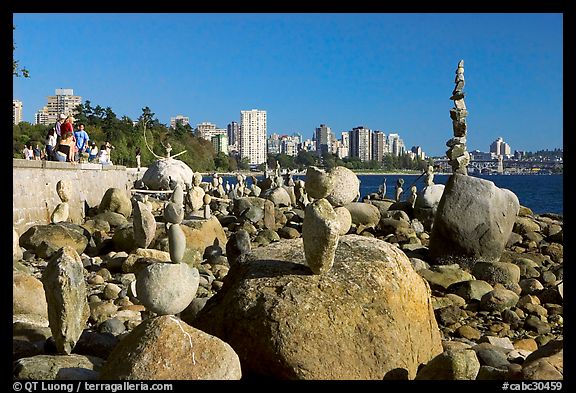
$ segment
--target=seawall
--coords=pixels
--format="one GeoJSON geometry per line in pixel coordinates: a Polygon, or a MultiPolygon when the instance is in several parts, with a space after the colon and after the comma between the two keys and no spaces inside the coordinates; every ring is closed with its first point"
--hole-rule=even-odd
{"type": "Polygon", "coordinates": [[[71,183],[70,208],[70,217],[73,223],[81,223],[84,216],[85,208],[98,205],[107,189],[113,187],[126,190],[128,196],[134,179],[128,168],[118,165],[105,165],[88,163],[84,164],[73,164],[62,162],[26,160],[22,159],[13,159],[13,225],[19,236],[33,225],[48,224],[52,213],[55,208],[61,201],[56,192],[56,183],[61,180],[67,180],[71,183]]]}

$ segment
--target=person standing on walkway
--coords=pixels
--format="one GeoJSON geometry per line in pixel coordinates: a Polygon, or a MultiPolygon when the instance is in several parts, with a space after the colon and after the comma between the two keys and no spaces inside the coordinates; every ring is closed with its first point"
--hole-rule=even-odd
{"type": "Polygon", "coordinates": [[[57,140],[57,142],[59,142],[61,138],[61,127],[64,123],[66,119],[66,117],[64,114],[60,114],[58,119],[55,124],[55,129],[57,140]]]}
{"type": "Polygon", "coordinates": [[[89,137],[87,133],[84,128],[85,128],[84,123],[79,123],[78,130],[74,131],[74,135],[76,143],[75,161],[80,162],[81,155],[87,150],[89,141],[89,137]]]}
{"type": "Polygon", "coordinates": [[[53,157],[54,151],[54,149],[57,143],[57,136],[56,132],[55,127],[50,130],[46,136],[45,144],[46,142],[45,152],[46,160],[55,160],[54,155],[53,157]]]}

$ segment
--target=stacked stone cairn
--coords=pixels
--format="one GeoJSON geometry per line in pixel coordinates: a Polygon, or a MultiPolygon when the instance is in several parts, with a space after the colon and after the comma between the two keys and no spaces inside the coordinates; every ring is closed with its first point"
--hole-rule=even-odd
{"type": "Polygon", "coordinates": [[[65,222],[69,219],[69,205],[71,185],[69,181],[61,180],[57,182],[56,189],[58,195],[62,202],[56,206],[51,216],[51,223],[65,222]]]}
{"type": "Polygon", "coordinates": [[[451,98],[455,103],[455,107],[450,110],[455,137],[446,143],[450,148],[447,155],[453,168],[453,173],[448,180],[437,208],[431,233],[429,251],[432,258],[439,264],[457,263],[465,267],[470,268],[479,261],[498,262],[511,233],[520,207],[517,196],[509,190],[496,187],[493,182],[478,178],[467,176],[467,166],[469,159],[465,144],[467,111],[464,102],[464,77],[463,60],[461,60],[456,71],[456,85],[451,98]]]}
{"type": "Polygon", "coordinates": [[[333,265],[335,252],[338,244],[339,236],[347,233],[351,224],[350,212],[344,206],[350,204],[357,198],[359,191],[359,180],[353,172],[344,167],[336,167],[329,173],[312,166],[307,169],[305,185],[306,195],[314,200],[305,206],[305,214],[302,229],[303,245],[307,263],[314,274],[323,274],[329,271],[333,265]]]}
{"type": "Polygon", "coordinates": [[[450,148],[446,153],[454,173],[467,175],[467,168],[470,158],[466,145],[466,137],[467,129],[466,118],[468,114],[464,99],[465,94],[463,90],[465,84],[464,73],[464,59],[458,63],[455,80],[455,87],[450,98],[454,103],[455,107],[450,110],[450,116],[452,120],[454,137],[445,144],[450,148]]]}

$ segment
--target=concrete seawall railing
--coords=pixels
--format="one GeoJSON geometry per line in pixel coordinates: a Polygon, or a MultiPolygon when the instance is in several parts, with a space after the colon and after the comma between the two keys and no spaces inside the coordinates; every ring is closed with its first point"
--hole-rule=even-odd
{"type": "Polygon", "coordinates": [[[125,190],[130,197],[133,179],[130,170],[124,166],[114,165],[88,164],[75,164],[60,162],[13,159],[13,225],[19,235],[23,233],[33,225],[48,224],[53,210],[61,201],[56,192],[56,183],[61,180],[68,180],[72,184],[70,203],[71,221],[81,223],[85,210],[85,205],[92,207],[99,204],[104,194],[109,188],[113,187],[125,190]]]}

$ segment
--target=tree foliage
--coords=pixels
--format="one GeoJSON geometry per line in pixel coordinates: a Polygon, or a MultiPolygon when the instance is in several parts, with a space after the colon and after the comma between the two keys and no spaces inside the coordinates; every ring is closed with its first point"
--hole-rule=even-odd
{"type": "MultiPolygon", "coordinates": [[[[26,78],[30,77],[29,71],[25,68],[20,66],[18,60],[17,60],[13,57],[13,76],[18,77],[22,76],[26,78]]],[[[15,43],[13,38],[13,56],[16,48],[16,47],[15,43]]],[[[16,28],[13,24],[13,32],[16,28]]]]}

